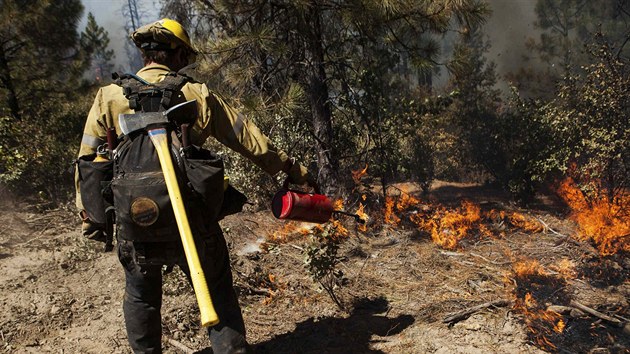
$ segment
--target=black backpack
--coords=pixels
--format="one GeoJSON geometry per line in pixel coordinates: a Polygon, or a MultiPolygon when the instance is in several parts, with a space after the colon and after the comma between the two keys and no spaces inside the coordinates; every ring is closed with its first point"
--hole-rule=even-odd
{"type": "MultiPolygon", "coordinates": [[[[143,242],[159,242],[179,240],[179,234],[157,153],[145,129],[139,129],[121,137],[110,162],[111,168],[101,175],[102,180],[90,183],[83,177],[89,175],[85,167],[103,167],[87,158],[79,158],[79,169],[83,204],[91,219],[100,221],[99,217],[110,204],[115,209],[117,234],[123,240],[143,242]],[[86,196],[93,196],[98,193],[104,196],[98,200],[86,203],[86,196]],[[83,191],[86,186],[92,186],[92,191],[83,191]]],[[[194,234],[204,233],[210,225],[225,216],[242,210],[246,197],[231,187],[225,189],[223,160],[209,150],[186,144],[187,130],[196,117],[196,109],[193,117],[188,116],[170,121],[166,125],[170,142],[170,153],[176,172],[190,225],[194,234]],[[225,195],[229,196],[229,203],[223,203],[225,195]]],[[[116,77],[116,83],[121,86],[130,106],[136,113],[163,112],[186,101],[180,89],[191,80],[188,76],[170,72],[160,83],[149,83],[132,74],[116,77]]]]}
{"type": "MultiPolygon", "coordinates": [[[[175,241],[180,239],[178,230],[159,160],[154,146],[145,128],[125,135],[114,156],[114,171],[111,186],[116,214],[116,224],[119,237],[125,240],[145,242],[175,241]]],[[[182,140],[186,140],[187,124],[193,124],[197,113],[195,109],[177,121],[170,121],[165,125],[170,141],[170,155],[176,170],[182,196],[185,201],[187,215],[194,234],[203,233],[205,229],[204,220],[216,220],[223,202],[224,180],[224,168],[222,159],[210,151],[192,146],[183,146],[182,140]]],[[[147,83],[132,75],[126,75],[117,79],[116,83],[121,86],[131,108],[137,112],[163,112],[185,101],[181,88],[191,79],[187,76],[169,72],[159,83],[147,83]]]]}

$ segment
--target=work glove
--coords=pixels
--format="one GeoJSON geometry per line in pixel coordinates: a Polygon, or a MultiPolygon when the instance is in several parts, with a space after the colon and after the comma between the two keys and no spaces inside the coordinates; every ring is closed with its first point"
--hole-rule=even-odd
{"type": "Polygon", "coordinates": [[[315,193],[320,194],[320,189],[317,183],[315,178],[309,173],[308,173],[306,178],[306,182],[310,187],[314,189],[315,193]]]}
{"type": "Polygon", "coordinates": [[[287,172],[288,178],[289,183],[298,185],[302,185],[306,184],[314,189],[316,193],[319,193],[319,187],[315,179],[312,174],[310,174],[307,168],[298,163],[293,163],[287,172]]]}
{"type": "Polygon", "coordinates": [[[81,211],[80,215],[82,219],[82,235],[88,239],[102,242],[106,242],[105,226],[101,224],[94,223],[90,220],[85,211],[81,211]]]}

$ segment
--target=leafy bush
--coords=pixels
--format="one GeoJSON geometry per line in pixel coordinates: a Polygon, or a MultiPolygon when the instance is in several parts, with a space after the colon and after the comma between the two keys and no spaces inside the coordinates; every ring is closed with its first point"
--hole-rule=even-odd
{"type": "Polygon", "coordinates": [[[47,107],[41,107],[31,114],[25,115],[19,123],[8,117],[3,117],[0,121],[0,153],[3,161],[0,165],[0,182],[22,193],[38,193],[55,202],[60,202],[68,199],[68,195],[73,192],[72,176],[73,172],[72,162],[75,158],[85,118],[91,99],[86,96],[70,101],[65,98],[49,102],[47,107]]]}
{"type": "Polygon", "coordinates": [[[337,291],[347,280],[341,270],[337,268],[343,259],[339,254],[339,246],[341,242],[347,238],[347,230],[338,222],[326,224],[323,228],[317,228],[312,236],[311,244],[304,249],[304,263],[307,270],[313,279],[318,282],[321,286],[340,309],[345,310],[346,306],[337,291]]]}
{"type": "Polygon", "coordinates": [[[525,200],[531,197],[540,182],[551,182],[569,172],[586,193],[592,181],[597,180],[612,201],[618,193],[625,193],[630,185],[630,124],[628,118],[630,111],[630,72],[627,61],[615,55],[611,47],[599,35],[598,42],[588,47],[594,63],[582,67],[584,75],[570,74],[559,84],[557,94],[550,100],[524,100],[515,92],[507,108],[493,123],[492,134],[487,136],[496,149],[496,157],[489,169],[512,193],[525,200]]]}
{"type": "Polygon", "coordinates": [[[544,113],[554,132],[555,146],[540,168],[543,172],[555,169],[566,171],[573,165],[576,169],[572,172],[577,183],[585,187],[597,179],[612,201],[616,195],[627,192],[630,187],[630,105],[630,71],[629,62],[618,56],[615,51],[602,37],[598,35],[597,42],[589,46],[589,52],[595,59],[594,63],[583,67],[585,75],[572,75],[566,78],[560,87],[558,95],[552,105],[548,105],[544,113]]]}

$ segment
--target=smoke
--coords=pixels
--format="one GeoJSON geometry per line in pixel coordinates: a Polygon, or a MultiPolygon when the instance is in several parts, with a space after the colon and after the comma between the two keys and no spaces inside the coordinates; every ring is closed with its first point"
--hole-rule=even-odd
{"type": "MultiPolygon", "coordinates": [[[[493,12],[487,23],[484,27],[491,46],[487,56],[489,60],[497,64],[496,72],[500,78],[528,63],[528,51],[524,43],[530,38],[537,38],[541,32],[534,27],[536,16],[534,8],[536,4],[536,0],[487,0],[493,12]]],[[[99,1],[95,0],[82,0],[85,8],[84,17],[79,27],[81,31],[85,28],[87,13],[92,12],[98,23],[108,32],[110,40],[110,48],[115,51],[114,70],[126,72],[131,70],[127,51],[125,49],[125,44],[129,39],[125,27],[130,21],[127,9],[130,0],[99,1]]],[[[158,19],[161,6],[157,0],[136,0],[141,25],[158,19]]],[[[445,81],[444,77],[436,80],[445,81]]]]}
{"type": "MultiPolygon", "coordinates": [[[[128,7],[129,1],[125,0],[100,1],[96,0],[82,0],[84,8],[84,14],[79,26],[79,30],[83,31],[87,23],[87,15],[90,11],[94,16],[99,26],[103,27],[108,33],[110,40],[109,48],[114,50],[115,54],[113,61],[115,71],[124,72],[134,71],[138,68],[130,68],[130,61],[124,44],[129,41],[127,32],[125,28],[130,21],[127,11],[122,10],[128,7]]],[[[159,13],[159,4],[154,0],[136,0],[141,25],[158,19],[159,13]]]]}
{"type": "Polygon", "coordinates": [[[513,72],[527,64],[536,65],[529,56],[529,52],[525,44],[528,39],[540,37],[540,31],[535,28],[534,24],[537,19],[535,11],[536,0],[487,0],[493,12],[484,28],[491,46],[486,58],[497,64],[496,71],[500,79],[508,73],[513,72]]]}
{"type": "MultiPolygon", "coordinates": [[[[497,87],[505,93],[509,93],[509,87],[505,78],[507,74],[516,72],[524,66],[537,66],[542,64],[531,56],[531,52],[526,48],[526,42],[531,39],[538,39],[541,32],[533,25],[537,19],[535,8],[537,0],[486,0],[492,11],[491,15],[483,27],[485,38],[490,46],[485,56],[489,62],[496,64],[495,71],[498,79],[497,87]]],[[[450,33],[442,38],[442,61],[447,62],[453,53],[454,44],[458,39],[457,33],[450,33]]],[[[443,89],[449,80],[449,74],[444,66],[440,66],[433,78],[433,89],[443,89]]]]}

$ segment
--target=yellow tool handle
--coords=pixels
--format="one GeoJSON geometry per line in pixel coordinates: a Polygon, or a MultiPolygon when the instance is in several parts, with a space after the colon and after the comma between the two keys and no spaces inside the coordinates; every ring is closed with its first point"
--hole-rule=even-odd
{"type": "Polygon", "coordinates": [[[181,195],[170,153],[166,129],[162,128],[149,130],[148,134],[156,149],[163,173],[176,220],[181,238],[194,289],[201,315],[201,323],[204,327],[218,324],[219,320],[213,305],[203,270],[200,261],[181,195]]]}

